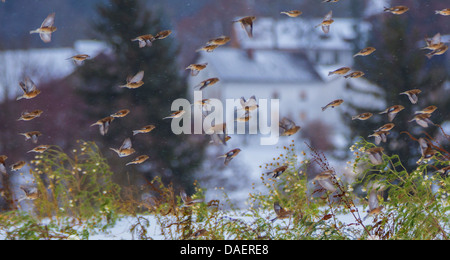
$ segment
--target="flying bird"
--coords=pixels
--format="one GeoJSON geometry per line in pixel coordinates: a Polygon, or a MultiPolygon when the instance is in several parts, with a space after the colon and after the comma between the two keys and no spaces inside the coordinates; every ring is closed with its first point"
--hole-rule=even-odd
{"type": "Polygon", "coordinates": [[[418,100],[418,93],[419,95],[422,91],[419,89],[413,89],[411,90],[410,90],[400,93],[400,95],[407,95],[409,99],[412,104],[417,104],[418,100]]]}
{"type": "Polygon", "coordinates": [[[32,152],[36,153],[40,153],[41,154],[48,150],[50,147],[50,145],[41,145],[37,147],[36,147],[29,151],[28,152],[28,153],[32,152]]]}
{"type": "Polygon", "coordinates": [[[431,116],[431,114],[416,114],[413,119],[408,122],[411,122],[416,121],[417,124],[425,128],[426,128],[430,125],[436,125],[429,119],[431,116]]]}
{"type": "Polygon", "coordinates": [[[284,165],[286,166],[282,166],[275,169],[271,171],[264,173],[267,175],[271,175],[271,178],[277,178],[283,174],[288,168],[288,166],[284,165]]]}
{"type": "Polygon", "coordinates": [[[226,165],[227,166],[231,160],[235,158],[241,151],[241,149],[237,148],[238,149],[234,149],[228,152],[224,155],[223,155],[218,158],[225,158],[224,165],[226,165]]]}
{"type": "Polygon", "coordinates": [[[143,128],[137,130],[133,130],[133,135],[142,134],[150,133],[152,131],[156,128],[154,125],[149,125],[142,127],[143,128]]]}
{"type": "Polygon", "coordinates": [[[38,137],[42,135],[42,133],[38,131],[32,131],[30,132],[24,133],[20,133],[21,136],[22,134],[25,138],[25,141],[32,140],[32,141],[35,145],[38,141],[38,137]]]}
{"type": "Polygon", "coordinates": [[[30,31],[30,34],[37,33],[39,34],[41,39],[44,43],[48,43],[51,42],[52,33],[56,31],[58,29],[54,26],[55,14],[56,13],[49,14],[38,29],[30,31]]]}
{"type": "Polygon", "coordinates": [[[256,18],[255,16],[248,16],[232,22],[239,22],[242,26],[242,28],[246,31],[248,36],[251,38],[253,37],[253,25],[256,18]]]}
{"type": "Polygon", "coordinates": [[[219,78],[210,78],[208,79],[203,81],[199,84],[197,86],[196,85],[194,89],[201,91],[206,88],[206,87],[211,86],[215,84],[220,81],[219,78]]]}
{"type": "Polygon", "coordinates": [[[119,149],[111,148],[110,149],[115,152],[120,156],[118,157],[126,157],[131,155],[135,153],[135,149],[132,148],[132,143],[130,138],[126,138],[123,143],[121,147],[119,149]]]}
{"type": "Polygon", "coordinates": [[[373,165],[381,165],[383,162],[382,157],[384,150],[384,148],[382,147],[375,147],[367,150],[366,151],[367,154],[369,159],[373,165]]]}
{"type": "Polygon", "coordinates": [[[293,212],[289,210],[287,210],[280,206],[278,202],[274,202],[274,209],[276,216],[275,218],[270,221],[273,222],[278,219],[285,219],[290,218],[293,214],[293,212]]]}
{"type": "Polygon", "coordinates": [[[376,132],[385,131],[389,131],[393,129],[395,126],[396,125],[392,123],[388,123],[375,130],[373,131],[376,132]]]}
{"type": "Polygon", "coordinates": [[[399,112],[405,109],[402,105],[395,105],[388,108],[382,112],[378,113],[381,114],[387,114],[388,116],[389,122],[392,122],[393,120],[399,112]]]}
{"type": "Polygon", "coordinates": [[[327,106],[322,107],[322,111],[324,111],[329,108],[332,107],[330,108],[334,108],[341,105],[343,102],[344,104],[344,100],[340,99],[336,100],[335,100],[326,105],[327,106]]]}
{"type": "Polygon", "coordinates": [[[449,16],[450,14],[450,8],[446,8],[441,10],[437,10],[436,9],[435,14],[439,14],[445,16],[449,16]]]}
{"type": "Polygon", "coordinates": [[[77,65],[81,65],[85,62],[84,61],[90,58],[90,56],[86,54],[80,54],[73,56],[69,58],[67,58],[73,60],[74,64],[77,65]]]}
{"type": "Polygon", "coordinates": [[[393,14],[400,15],[408,11],[409,9],[408,7],[404,6],[396,6],[394,7],[389,7],[391,8],[385,7],[384,10],[385,12],[389,12],[393,14]]]}
{"type": "Polygon", "coordinates": [[[353,57],[362,56],[367,56],[371,54],[376,51],[376,48],[372,47],[367,47],[363,49],[354,55],[353,57]]]}
{"type": "Polygon", "coordinates": [[[368,136],[369,137],[374,137],[375,139],[375,144],[378,145],[382,142],[386,143],[387,141],[387,135],[391,134],[390,133],[389,131],[378,131],[368,136]]]}
{"type": "Polygon", "coordinates": [[[141,164],[148,160],[149,158],[149,156],[145,155],[141,155],[130,162],[126,164],[126,166],[131,165],[136,165],[141,164]]]}
{"type": "Polygon", "coordinates": [[[182,117],[182,116],[187,112],[183,110],[179,110],[164,118],[162,119],[173,119],[182,117]]]}
{"type": "Polygon", "coordinates": [[[25,199],[30,200],[35,200],[39,198],[40,196],[39,192],[37,188],[31,188],[20,186],[20,190],[21,188],[24,193],[25,193],[25,197],[22,198],[17,201],[19,202],[25,199]]]}
{"type": "Polygon", "coordinates": [[[343,77],[346,78],[359,78],[365,75],[365,73],[361,71],[355,71],[343,77]]]}
{"type": "Polygon", "coordinates": [[[321,26],[324,33],[329,33],[331,24],[335,21],[332,18],[332,11],[330,11],[330,12],[326,14],[321,24],[317,25],[316,27],[317,27],[321,26]]]}
{"type": "Polygon", "coordinates": [[[291,10],[289,11],[284,11],[280,13],[283,14],[284,14],[290,17],[294,18],[299,16],[302,15],[303,12],[298,10],[291,10]]]}
{"type": "Polygon", "coordinates": [[[191,70],[191,76],[197,76],[199,73],[201,71],[207,67],[208,63],[203,63],[205,64],[191,64],[185,69],[187,70],[191,70]]]}
{"type": "Polygon", "coordinates": [[[19,86],[20,86],[24,94],[23,95],[18,97],[16,100],[27,99],[32,99],[39,95],[42,92],[36,87],[35,83],[29,78],[27,76],[24,81],[19,82],[19,86]]]}
{"type": "Polygon", "coordinates": [[[111,116],[107,116],[109,117],[106,117],[97,121],[97,122],[91,125],[91,127],[97,125],[99,126],[99,130],[101,135],[103,136],[106,135],[109,129],[110,124],[114,121],[115,118],[111,116]]]}
{"type": "Polygon", "coordinates": [[[364,218],[363,220],[365,221],[369,216],[373,216],[377,215],[381,213],[384,207],[379,205],[378,192],[378,190],[374,188],[372,188],[369,194],[369,208],[367,212],[368,213],[364,218]]]}
{"type": "Polygon", "coordinates": [[[281,128],[281,136],[291,136],[297,133],[301,128],[301,127],[296,125],[293,121],[287,118],[283,118],[279,123],[279,127],[281,128]]]}
{"type": "Polygon", "coordinates": [[[20,161],[18,162],[17,162],[11,166],[11,171],[18,171],[22,169],[26,164],[26,162],[24,161],[20,161]]]}
{"type": "Polygon", "coordinates": [[[219,46],[227,44],[231,39],[230,37],[226,36],[219,36],[219,37],[212,39],[207,42],[207,45],[215,45],[219,46]]]}
{"type": "Polygon", "coordinates": [[[324,171],[316,175],[312,180],[315,181],[323,180],[332,178],[334,174],[333,170],[327,170],[325,171],[324,171]]]}
{"type": "Polygon", "coordinates": [[[350,71],[352,69],[348,67],[342,67],[333,71],[329,72],[328,76],[334,75],[336,74],[340,75],[344,75],[350,71]]]}
{"type": "Polygon", "coordinates": [[[355,116],[352,116],[352,120],[362,120],[362,121],[370,119],[373,115],[372,113],[366,112],[367,113],[363,113],[355,116]]]}
{"type": "Polygon", "coordinates": [[[23,112],[18,120],[19,121],[30,121],[41,116],[43,112],[42,110],[35,110],[31,112],[23,112]]]}
{"type": "Polygon", "coordinates": [[[446,51],[447,53],[448,47],[447,45],[442,45],[442,46],[438,48],[427,54],[426,55],[427,58],[430,59],[434,56],[439,55],[443,55],[446,51]]]}
{"type": "Polygon", "coordinates": [[[142,81],[144,76],[144,71],[140,71],[133,77],[127,79],[127,84],[120,86],[121,88],[136,89],[144,85],[144,82],[142,81]]]}
{"type": "Polygon", "coordinates": [[[433,105],[431,106],[429,106],[420,111],[416,111],[415,114],[432,114],[436,109],[437,111],[437,107],[433,105]]]}
{"type": "Polygon", "coordinates": [[[180,196],[183,202],[183,205],[180,207],[191,207],[199,203],[201,203],[205,200],[201,199],[192,199],[189,195],[188,197],[184,190],[183,189],[180,193],[180,196]]]}
{"type": "Polygon", "coordinates": [[[126,109],[122,109],[124,110],[121,110],[111,115],[111,117],[118,118],[122,118],[126,116],[130,113],[130,110],[126,109]]]}

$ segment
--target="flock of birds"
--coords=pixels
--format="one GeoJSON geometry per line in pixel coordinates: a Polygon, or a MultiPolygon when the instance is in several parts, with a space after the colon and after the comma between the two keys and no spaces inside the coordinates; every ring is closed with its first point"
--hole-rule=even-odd
{"type": "MultiPolygon", "coordinates": [[[[394,105],[379,114],[387,114],[389,123],[375,130],[369,137],[374,137],[376,146],[386,141],[391,129],[395,127],[393,121],[398,113],[405,108],[400,105],[394,105]]],[[[43,43],[49,43],[53,34],[57,29],[54,25],[55,13],[51,13],[43,22],[39,28],[32,30],[30,34],[38,33],[43,43]]],[[[423,49],[431,50],[425,55],[429,58],[444,54],[449,48],[441,40],[441,36],[438,32],[434,37],[425,39],[426,45],[423,49]]],[[[106,135],[111,124],[114,120],[127,116],[131,111],[126,108],[99,120],[90,126],[99,126],[100,135],[106,135]]],[[[225,145],[232,138],[226,134],[226,123],[212,126],[207,132],[211,137],[213,143],[225,145]]],[[[154,36],[150,34],[139,36],[130,40],[138,42],[140,48],[151,47],[155,41],[164,39],[172,33],[169,29],[158,33],[154,36]]],[[[26,78],[19,84],[24,94],[16,99],[32,99],[38,96],[41,92],[30,78],[26,78]]],[[[244,114],[236,121],[245,122],[251,118],[251,113],[258,109],[257,98],[253,96],[249,99],[241,98],[241,103],[244,114]]],[[[429,117],[438,107],[431,106],[417,112],[412,120],[424,128],[433,124],[429,117]]],[[[313,180],[318,182],[324,189],[333,192],[337,189],[330,180],[335,173],[331,171],[326,171],[317,175],[313,180]]],[[[230,36],[221,36],[207,41],[206,45],[196,51],[211,52],[230,41],[230,36]]],[[[279,124],[282,136],[292,136],[302,128],[287,118],[283,118],[279,124]]],[[[120,148],[109,148],[120,157],[127,157],[137,152],[132,146],[131,138],[126,138],[120,148]]],[[[144,71],[140,71],[134,76],[128,78],[126,84],[120,86],[121,88],[136,89],[143,86],[144,71]]],[[[329,75],[340,75],[346,78],[358,78],[364,76],[364,71],[353,71],[348,67],[343,67],[330,72],[329,75]]],[[[241,24],[248,36],[252,39],[255,16],[247,16],[232,22],[241,24]]],[[[372,191],[369,196],[369,215],[380,213],[383,206],[379,206],[377,191],[372,191]]],[[[369,158],[374,165],[382,164],[382,154],[384,149],[380,146],[367,151],[369,158]]],[[[423,159],[431,158],[436,152],[424,138],[419,140],[423,159]]],[[[321,27],[325,34],[329,33],[334,20],[331,10],[316,27],[321,27]]],[[[274,208],[277,217],[273,220],[291,217],[292,212],[283,208],[275,201],[274,208]]],[[[43,110],[35,110],[31,112],[23,112],[19,120],[30,121],[42,115],[43,110]]],[[[414,89],[399,93],[407,96],[412,104],[416,104],[421,90],[414,89]]],[[[191,64],[185,69],[191,71],[191,76],[196,76],[209,65],[205,64],[191,64]]],[[[201,91],[219,82],[219,78],[208,78],[194,88],[201,91]]],[[[237,147],[223,155],[225,165],[229,164],[242,150],[237,147]]],[[[397,15],[403,14],[410,9],[405,6],[385,7],[385,11],[397,15]]],[[[284,165],[264,174],[269,175],[273,178],[277,178],[287,170],[288,166],[284,165]]],[[[25,198],[32,200],[37,199],[37,191],[29,187],[21,187],[25,194],[25,198]]],[[[42,135],[38,130],[21,134],[28,140],[38,143],[38,137],[42,135]]],[[[133,131],[133,135],[149,133],[155,129],[156,125],[148,125],[133,131]]],[[[80,54],[69,58],[77,65],[81,65],[90,55],[80,54]]],[[[339,98],[322,107],[322,111],[340,106],[345,101],[339,98]]],[[[181,197],[185,206],[192,206],[201,201],[192,199],[182,192],[181,197]]],[[[371,55],[377,50],[372,47],[367,47],[356,53],[354,57],[371,55]]],[[[142,155],[127,163],[127,165],[142,164],[150,158],[146,155],[142,155]]],[[[353,120],[369,120],[374,113],[366,112],[352,117],[353,120]]],[[[7,169],[6,164],[7,156],[0,155],[0,172],[6,175],[7,169]]],[[[282,11],[281,14],[294,18],[299,16],[303,13],[298,10],[282,11]]],[[[26,161],[20,161],[10,166],[11,171],[18,171],[26,165],[26,161]]],[[[181,118],[187,111],[181,110],[171,114],[163,119],[181,118]]],[[[51,147],[47,145],[41,145],[28,152],[43,153],[51,147]]],[[[450,8],[436,11],[436,14],[450,16],[450,8]]],[[[193,105],[207,106],[210,100],[205,99],[200,101],[196,101],[193,105]]],[[[322,2],[335,3],[340,0],[326,0],[322,2]]],[[[446,173],[449,169],[444,169],[446,173]]]]}

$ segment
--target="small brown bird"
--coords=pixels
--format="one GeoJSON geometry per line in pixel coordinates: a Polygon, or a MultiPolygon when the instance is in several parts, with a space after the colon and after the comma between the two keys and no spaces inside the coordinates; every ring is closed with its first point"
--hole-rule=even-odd
{"type": "Polygon", "coordinates": [[[119,149],[111,148],[110,149],[115,152],[122,158],[122,157],[126,157],[131,155],[135,153],[135,151],[132,147],[132,143],[130,138],[126,138],[123,143],[121,147],[119,149]]]}
{"type": "Polygon", "coordinates": [[[38,141],[38,137],[42,135],[42,133],[38,131],[30,131],[32,132],[22,133],[18,133],[21,135],[25,136],[25,141],[32,140],[32,141],[35,145],[38,141]]]}
{"type": "Polygon", "coordinates": [[[81,65],[85,62],[84,61],[90,58],[90,56],[86,54],[80,54],[73,56],[69,58],[67,58],[73,60],[74,64],[77,65],[81,65]]]}
{"type": "Polygon", "coordinates": [[[437,171],[437,172],[441,174],[441,176],[446,177],[448,177],[450,174],[450,166],[449,166],[442,168],[437,171]]]}
{"type": "Polygon", "coordinates": [[[298,10],[292,10],[288,11],[282,11],[281,14],[284,14],[290,17],[294,18],[299,16],[302,15],[303,12],[298,10]]]}
{"type": "Polygon", "coordinates": [[[259,108],[259,106],[257,103],[256,96],[254,95],[250,97],[249,100],[246,100],[245,97],[241,97],[240,102],[242,108],[247,114],[259,108]]]}
{"type": "Polygon", "coordinates": [[[232,137],[227,135],[223,140],[224,141],[220,141],[220,143],[216,142],[214,139],[209,142],[211,144],[223,144],[227,145],[225,144],[230,140],[231,140],[232,137]]]}
{"type": "Polygon", "coordinates": [[[256,18],[255,16],[248,16],[232,22],[239,22],[242,26],[242,28],[246,31],[248,36],[251,38],[253,37],[253,25],[256,18]]]}
{"type": "Polygon", "coordinates": [[[51,42],[52,33],[56,31],[58,29],[52,25],[54,25],[55,15],[55,13],[49,14],[38,29],[30,31],[30,34],[37,33],[39,33],[41,39],[44,43],[48,43],[51,42]]]}
{"type": "Polygon", "coordinates": [[[196,50],[196,52],[204,51],[209,52],[213,52],[217,47],[218,49],[219,45],[208,45],[201,47],[202,48],[196,50]]]}
{"type": "Polygon", "coordinates": [[[323,0],[322,3],[326,3],[324,2],[329,3],[335,3],[339,1],[340,0],[323,0]]]}
{"type": "Polygon", "coordinates": [[[330,107],[333,108],[340,106],[343,102],[344,104],[344,100],[340,99],[333,101],[326,105],[327,106],[322,107],[322,111],[324,111],[330,107]]]}
{"type": "Polygon", "coordinates": [[[385,12],[389,12],[393,14],[400,15],[408,11],[409,9],[408,7],[404,6],[396,6],[394,7],[390,7],[392,8],[385,7],[384,10],[385,12]]]}
{"type": "Polygon", "coordinates": [[[111,116],[107,116],[109,117],[106,117],[97,121],[97,122],[91,125],[91,127],[97,125],[99,125],[99,129],[100,133],[102,136],[106,135],[109,129],[110,124],[114,121],[115,118],[111,116]]]}
{"type": "Polygon", "coordinates": [[[426,128],[430,125],[436,125],[429,119],[431,116],[431,114],[416,114],[413,119],[408,122],[416,121],[417,124],[425,128],[426,128]]]}
{"type": "Polygon", "coordinates": [[[328,76],[330,76],[336,74],[340,75],[344,75],[350,71],[352,69],[348,67],[342,67],[338,69],[333,71],[329,72],[328,76]]]}
{"type": "Polygon", "coordinates": [[[410,90],[400,93],[400,95],[407,95],[412,104],[416,104],[418,101],[418,93],[419,95],[422,91],[419,89],[414,89],[410,90]]]}
{"type": "Polygon", "coordinates": [[[439,14],[445,16],[449,16],[450,14],[450,8],[446,8],[441,10],[437,10],[436,9],[435,14],[439,14]]]}
{"type": "Polygon", "coordinates": [[[399,112],[405,109],[402,105],[395,105],[388,108],[382,112],[378,113],[381,114],[388,114],[388,118],[389,122],[392,122],[393,120],[399,112]]]}
{"type": "Polygon", "coordinates": [[[336,185],[330,180],[332,179],[327,178],[325,179],[317,180],[318,184],[324,189],[332,193],[336,191],[337,189],[336,185]]]}
{"type": "Polygon", "coordinates": [[[164,30],[159,32],[155,35],[154,39],[155,38],[157,40],[161,40],[167,38],[170,34],[171,36],[172,31],[170,30],[164,30]]]}
{"type": "Polygon", "coordinates": [[[387,141],[387,135],[391,134],[390,133],[389,131],[379,131],[372,134],[367,137],[374,137],[375,139],[375,144],[378,145],[382,142],[386,143],[387,141]]]}
{"type": "Polygon", "coordinates": [[[389,131],[393,129],[395,126],[396,125],[392,123],[388,123],[375,130],[373,131],[376,132],[385,131],[389,131]]]}
{"type": "Polygon", "coordinates": [[[252,118],[248,112],[247,112],[242,116],[237,118],[236,121],[239,122],[247,122],[252,118]]]}
{"type": "Polygon", "coordinates": [[[30,121],[41,116],[43,112],[42,110],[35,110],[31,112],[23,112],[21,116],[18,120],[19,121],[30,121]]]}
{"type": "Polygon", "coordinates": [[[22,169],[26,164],[26,162],[24,161],[20,161],[16,163],[11,166],[11,171],[18,171],[22,169]]]}
{"type": "Polygon", "coordinates": [[[321,26],[323,32],[325,33],[329,33],[331,24],[335,21],[332,19],[332,15],[333,13],[331,10],[330,12],[326,14],[321,24],[320,24],[314,27],[317,27],[321,26]]]}
{"type": "Polygon", "coordinates": [[[288,166],[284,165],[286,166],[282,166],[275,169],[271,171],[264,173],[267,175],[271,175],[271,179],[272,178],[276,179],[277,178],[285,172],[288,168],[288,166]]]}
{"type": "Polygon", "coordinates": [[[142,81],[144,76],[144,71],[140,71],[133,77],[127,79],[127,84],[120,86],[121,88],[136,89],[144,85],[144,82],[142,81]]]}
{"type": "Polygon", "coordinates": [[[130,165],[134,165],[141,164],[148,160],[149,158],[149,156],[145,155],[141,155],[130,162],[126,164],[126,166],[130,165]]]}
{"type": "Polygon", "coordinates": [[[206,88],[206,87],[211,86],[215,84],[220,81],[219,78],[212,78],[205,80],[201,82],[201,83],[196,86],[195,87],[194,89],[201,91],[206,88]]]}
{"type": "Polygon", "coordinates": [[[226,153],[226,154],[219,157],[217,158],[225,158],[224,165],[226,165],[227,166],[231,160],[235,158],[241,151],[241,149],[237,148],[238,149],[234,149],[226,153]]]}
{"type": "Polygon", "coordinates": [[[7,173],[6,169],[6,165],[5,161],[9,158],[5,155],[1,155],[0,158],[0,173],[5,174],[7,173]]]}
{"type": "Polygon", "coordinates": [[[368,155],[368,157],[372,164],[377,165],[381,165],[383,162],[382,157],[384,150],[384,148],[382,147],[375,147],[370,149],[369,148],[366,152],[368,155]]]}
{"type": "Polygon", "coordinates": [[[297,133],[301,128],[301,127],[296,125],[293,121],[287,118],[283,118],[279,123],[279,127],[281,128],[281,136],[291,136],[297,133]]]}
{"type": "Polygon", "coordinates": [[[367,56],[371,54],[376,51],[376,48],[372,47],[368,47],[366,48],[365,48],[360,51],[353,56],[353,57],[362,56],[367,56]]]}
{"type": "Polygon", "coordinates": [[[191,76],[197,76],[199,73],[201,71],[207,67],[208,63],[203,63],[205,64],[191,64],[185,69],[187,70],[191,70],[191,76]]]}
{"type": "Polygon", "coordinates": [[[31,188],[20,186],[20,190],[21,188],[25,194],[25,197],[22,198],[17,201],[19,202],[25,199],[30,200],[35,200],[39,198],[40,196],[40,195],[37,188],[31,188]]]}
{"type": "Polygon", "coordinates": [[[124,110],[121,110],[111,115],[111,117],[118,118],[122,118],[126,116],[130,113],[130,110],[126,109],[122,109],[124,110]]]}
{"type": "Polygon", "coordinates": [[[199,203],[201,203],[205,200],[201,199],[192,199],[189,195],[188,197],[184,190],[183,189],[180,193],[180,196],[183,202],[183,205],[180,207],[191,207],[199,203]]]}
{"type": "Polygon", "coordinates": [[[218,37],[210,40],[205,44],[208,45],[215,45],[219,46],[227,44],[231,39],[230,37],[226,36],[220,36],[218,37]]]}
{"type": "Polygon", "coordinates": [[[370,119],[373,115],[372,113],[366,112],[367,113],[363,113],[352,117],[352,120],[364,120],[362,121],[370,119]]]}
{"type": "Polygon", "coordinates": [[[216,144],[217,145],[226,145],[227,139],[226,141],[227,135],[227,124],[225,123],[218,123],[205,130],[205,133],[209,135],[211,135],[212,143],[216,144]]]}
{"type": "Polygon", "coordinates": [[[359,78],[364,76],[365,74],[364,72],[360,71],[355,71],[343,77],[346,78],[359,78]]]}
{"type": "Polygon", "coordinates": [[[135,38],[130,41],[138,41],[140,49],[141,48],[147,47],[151,47],[153,45],[153,41],[155,41],[156,40],[154,36],[150,34],[146,34],[148,35],[142,35],[135,38]]]}
{"type": "Polygon", "coordinates": [[[437,107],[433,105],[431,106],[429,106],[424,109],[420,111],[416,111],[415,114],[432,114],[436,109],[437,111],[437,107]]]}
{"type": "Polygon", "coordinates": [[[363,220],[365,221],[369,216],[379,215],[384,207],[383,206],[379,206],[378,191],[377,189],[373,188],[372,189],[369,194],[369,208],[367,212],[369,214],[365,216],[363,220]]]}
{"type": "Polygon", "coordinates": [[[435,50],[443,46],[444,44],[441,40],[441,35],[439,32],[432,37],[431,38],[425,37],[425,40],[426,46],[421,49],[435,50]]]}
{"type": "Polygon", "coordinates": [[[187,111],[182,110],[178,110],[180,111],[177,111],[173,113],[167,117],[163,118],[164,119],[173,119],[182,117],[186,112],[187,111]]]}
{"type": "Polygon", "coordinates": [[[430,59],[434,56],[439,55],[441,55],[448,51],[448,46],[443,44],[442,46],[438,48],[427,54],[426,55],[427,58],[430,59]]]}
{"type": "Polygon", "coordinates": [[[37,147],[36,147],[26,153],[34,152],[35,153],[39,153],[41,154],[48,150],[50,147],[50,145],[41,145],[37,147]]]}
{"type": "Polygon", "coordinates": [[[290,218],[293,214],[293,212],[289,210],[287,210],[281,207],[278,202],[274,202],[274,209],[276,216],[275,218],[270,221],[273,222],[278,219],[285,219],[290,218]]]}
{"type": "Polygon", "coordinates": [[[311,180],[316,181],[322,180],[329,179],[334,175],[334,174],[333,170],[328,170],[324,171],[318,174],[311,180]]]}
{"type": "Polygon", "coordinates": [[[423,162],[423,161],[432,159],[437,152],[436,150],[432,148],[431,144],[425,139],[423,138],[419,138],[418,143],[419,141],[419,146],[421,154],[421,157],[417,163],[420,164],[423,162]]]}
{"type": "Polygon", "coordinates": [[[19,84],[24,94],[16,99],[16,100],[25,99],[30,99],[34,98],[41,93],[41,91],[37,89],[36,85],[35,84],[30,78],[26,77],[24,81],[25,82],[19,82],[19,84]]]}
{"type": "Polygon", "coordinates": [[[152,131],[156,128],[154,125],[149,125],[145,126],[138,130],[133,130],[133,135],[142,134],[150,133],[152,131]]]}

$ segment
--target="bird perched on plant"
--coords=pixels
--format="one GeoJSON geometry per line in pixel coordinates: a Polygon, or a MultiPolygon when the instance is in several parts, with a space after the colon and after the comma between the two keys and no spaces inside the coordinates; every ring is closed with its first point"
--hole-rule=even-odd
{"type": "Polygon", "coordinates": [[[390,133],[389,131],[378,131],[368,136],[369,137],[374,137],[375,139],[375,144],[378,145],[382,142],[386,143],[387,141],[387,135],[391,134],[390,133]]]}
{"type": "Polygon", "coordinates": [[[58,29],[54,26],[55,17],[55,13],[51,13],[53,14],[48,15],[39,28],[35,30],[30,31],[30,34],[37,33],[39,34],[41,39],[44,43],[48,43],[51,42],[52,33],[56,31],[58,29]]]}
{"type": "Polygon", "coordinates": [[[372,47],[367,47],[363,49],[354,55],[353,57],[362,56],[367,56],[371,54],[376,51],[376,48],[372,47]]]}
{"type": "Polygon", "coordinates": [[[100,133],[102,136],[106,135],[109,129],[110,125],[114,120],[115,118],[111,116],[107,116],[109,117],[106,117],[97,121],[97,122],[91,125],[91,127],[97,125],[99,125],[99,129],[100,133]]]}
{"type": "Polygon", "coordinates": [[[185,69],[187,70],[191,70],[191,76],[197,76],[199,73],[201,71],[207,67],[208,63],[203,63],[205,64],[191,64],[185,69]]]}
{"type": "Polygon", "coordinates": [[[130,165],[134,165],[141,164],[148,160],[149,158],[150,157],[146,155],[143,155],[139,156],[130,162],[126,164],[126,166],[130,165]]]}
{"type": "Polygon", "coordinates": [[[416,111],[415,114],[432,114],[436,109],[437,111],[437,107],[433,105],[431,106],[429,106],[420,111],[416,111]]]}
{"type": "Polygon", "coordinates": [[[275,179],[276,178],[277,178],[283,174],[288,168],[289,167],[285,165],[280,167],[279,167],[271,171],[264,173],[267,175],[271,175],[271,177],[275,179]]]}
{"type": "Polygon", "coordinates": [[[126,157],[131,155],[135,153],[136,152],[135,149],[132,148],[132,143],[130,138],[126,138],[123,143],[121,147],[119,149],[111,148],[110,149],[115,152],[120,156],[118,157],[126,157]]]}
{"type": "Polygon", "coordinates": [[[391,8],[385,7],[384,10],[385,12],[389,12],[393,14],[400,15],[408,11],[410,9],[406,6],[397,6],[393,7],[389,7],[391,8]]]}
{"type": "Polygon", "coordinates": [[[241,151],[241,149],[237,148],[235,149],[234,149],[219,157],[217,158],[225,158],[224,165],[226,165],[227,166],[231,160],[235,158],[241,151]]]}
{"type": "Polygon", "coordinates": [[[189,195],[188,197],[186,193],[183,189],[180,193],[180,196],[183,202],[183,205],[180,207],[191,207],[199,203],[201,203],[205,200],[201,199],[192,199],[189,195]]]}
{"type": "Polygon", "coordinates": [[[127,79],[127,84],[119,86],[122,88],[135,89],[136,89],[144,85],[144,82],[142,81],[144,76],[144,71],[140,71],[133,77],[127,79]]]}
{"type": "Polygon", "coordinates": [[[150,133],[152,131],[156,128],[154,125],[149,125],[142,127],[143,128],[137,130],[133,130],[133,135],[142,134],[150,133]]]}
{"type": "Polygon", "coordinates": [[[319,25],[315,26],[316,27],[322,26],[321,27],[323,32],[325,33],[329,33],[331,24],[335,21],[332,19],[332,15],[333,13],[331,10],[330,12],[326,14],[323,20],[319,25]]]}
{"type": "Polygon", "coordinates": [[[364,113],[354,116],[352,116],[352,120],[362,120],[362,121],[370,119],[373,115],[373,113],[367,112],[365,113],[364,113]]]}
{"type": "Polygon", "coordinates": [[[203,81],[199,84],[197,86],[196,85],[194,89],[201,91],[206,88],[206,87],[211,86],[215,84],[220,81],[219,78],[210,78],[208,79],[203,81]]]}
{"type": "Polygon", "coordinates": [[[35,84],[30,78],[26,77],[24,81],[19,82],[19,84],[24,94],[16,99],[16,100],[25,99],[30,99],[34,98],[42,92],[38,89],[37,88],[35,84]]]}
{"type": "Polygon", "coordinates": [[[336,99],[338,100],[335,100],[326,105],[327,106],[322,107],[322,111],[324,111],[329,108],[331,108],[329,107],[334,108],[340,106],[343,102],[344,104],[344,100],[340,99],[336,99]]]}
{"type": "Polygon", "coordinates": [[[395,118],[398,113],[405,109],[404,106],[400,105],[394,105],[379,113],[380,114],[387,114],[389,122],[392,122],[394,118],[395,118]]]}
{"type": "Polygon", "coordinates": [[[48,150],[50,147],[50,145],[41,145],[37,147],[36,147],[29,151],[28,152],[28,153],[32,152],[37,153],[41,153],[41,154],[48,150]]]}
{"type": "Polygon", "coordinates": [[[38,131],[32,131],[30,132],[24,133],[20,133],[21,136],[22,134],[25,138],[25,141],[32,140],[32,141],[35,145],[38,141],[38,137],[42,135],[42,133],[38,131]]]}
{"type": "Polygon", "coordinates": [[[281,14],[284,14],[290,17],[294,18],[299,16],[302,15],[303,12],[298,10],[292,10],[288,11],[282,11],[281,14]]]}
{"type": "Polygon", "coordinates": [[[439,14],[445,16],[449,16],[450,14],[450,8],[446,8],[441,10],[437,10],[436,9],[435,14],[439,14]]]}
{"type": "Polygon", "coordinates": [[[247,16],[232,22],[239,22],[242,26],[242,28],[246,31],[248,36],[251,38],[253,37],[253,28],[254,22],[256,19],[256,17],[254,16],[247,16]]]}
{"type": "Polygon", "coordinates": [[[301,128],[301,127],[296,125],[293,121],[287,118],[283,118],[279,123],[279,127],[281,128],[281,136],[291,136],[297,133],[301,128]]]}
{"type": "Polygon", "coordinates": [[[290,218],[293,214],[293,212],[289,210],[287,210],[280,206],[278,202],[274,202],[274,209],[276,216],[275,218],[270,221],[273,222],[278,219],[283,219],[290,218]]]}
{"type": "Polygon", "coordinates": [[[73,56],[69,58],[67,58],[73,60],[74,64],[78,65],[82,65],[84,61],[90,58],[90,56],[86,54],[80,54],[73,56]]]}
{"type": "Polygon", "coordinates": [[[163,121],[165,119],[173,119],[182,117],[186,112],[185,110],[178,110],[180,111],[176,111],[174,112],[170,115],[164,118],[163,117],[163,121]]]}
{"type": "Polygon", "coordinates": [[[330,76],[336,74],[340,75],[344,75],[350,71],[352,69],[348,67],[342,67],[333,71],[329,72],[328,76],[330,76]]]}
{"type": "Polygon", "coordinates": [[[17,162],[15,164],[11,165],[11,171],[17,171],[23,168],[26,164],[26,162],[24,161],[21,161],[17,162]]]}
{"type": "Polygon", "coordinates": [[[419,95],[422,91],[419,89],[413,89],[411,90],[410,90],[400,93],[400,95],[407,95],[409,99],[412,104],[416,104],[418,101],[418,93],[419,95]]]}
{"type": "Polygon", "coordinates": [[[19,121],[30,121],[41,116],[43,112],[42,110],[35,110],[31,112],[23,112],[21,116],[18,120],[19,121]]]}
{"type": "Polygon", "coordinates": [[[367,155],[368,153],[368,157],[372,164],[377,165],[379,165],[383,163],[382,157],[384,150],[384,148],[382,147],[375,147],[367,150],[366,151],[367,155]]]}

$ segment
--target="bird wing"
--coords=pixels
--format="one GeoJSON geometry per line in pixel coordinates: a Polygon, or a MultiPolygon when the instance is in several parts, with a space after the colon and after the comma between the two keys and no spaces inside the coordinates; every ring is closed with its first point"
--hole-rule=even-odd
{"type": "Polygon", "coordinates": [[[41,25],[41,27],[49,27],[53,26],[55,17],[55,13],[51,13],[53,14],[48,15],[46,19],[45,19],[41,25]]]}
{"type": "Polygon", "coordinates": [[[136,83],[142,81],[142,80],[144,76],[144,71],[139,71],[141,72],[138,72],[135,76],[130,79],[130,83],[136,83]]]}

